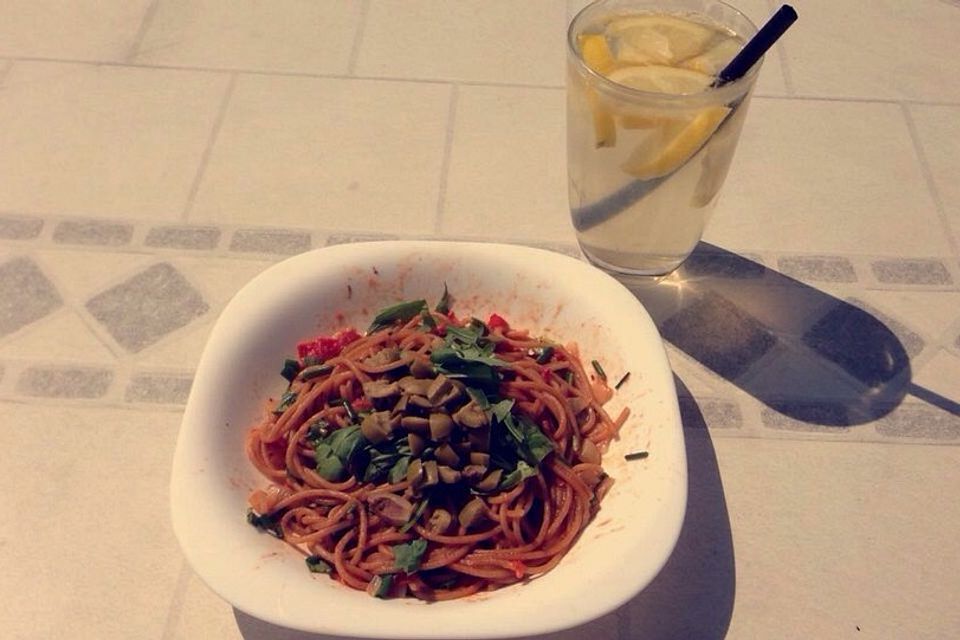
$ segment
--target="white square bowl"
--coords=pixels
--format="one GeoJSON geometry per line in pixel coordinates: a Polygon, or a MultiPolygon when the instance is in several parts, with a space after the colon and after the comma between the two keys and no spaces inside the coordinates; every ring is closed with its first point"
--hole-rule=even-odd
{"type": "Polygon", "coordinates": [[[581,624],[610,612],[648,585],[665,563],[679,537],[687,496],[686,457],[674,383],[660,336],[642,304],[617,281],[585,263],[559,254],[520,246],[443,242],[379,242],[342,245],[307,252],[271,267],[247,284],[224,309],[202,355],[183,419],[172,469],[171,500],[174,531],[191,566],[214,591],[242,612],[275,624],[309,632],[376,638],[494,638],[545,633],[581,624]],[[597,515],[556,569],[531,581],[453,601],[426,603],[410,599],[381,600],[348,588],[323,575],[308,573],[300,554],[245,522],[248,492],[266,484],[246,458],[243,443],[246,430],[257,420],[266,398],[279,394],[286,385],[278,371],[301,340],[345,326],[365,327],[378,309],[401,300],[439,298],[445,282],[454,298],[454,310],[460,317],[498,312],[516,327],[563,342],[577,341],[583,361],[600,360],[611,380],[631,374],[609,405],[614,416],[625,405],[632,413],[604,459],[604,468],[616,481],[597,515]],[[643,460],[625,461],[624,454],[640,450],[650,452],[643,460]]]}

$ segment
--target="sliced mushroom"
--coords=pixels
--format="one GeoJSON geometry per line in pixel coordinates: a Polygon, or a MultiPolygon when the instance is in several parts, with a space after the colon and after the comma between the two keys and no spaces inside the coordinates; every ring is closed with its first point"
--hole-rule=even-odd
{"type": "Polygon", "coordinates": [[[474,485],[476,490],[484,492],[491,492],[496,490],[499,485],[502,474],[502,469],[495,469],[489,472],[482,480],[474,485]]]}
{"type": "Polygon", "coordinates": [[[576,396],[568,399],[568,403],[575,417],[576,416],[589,406],[589,402],[580,396],[576,396]]]}
{"type": "Polygon", "coordinates": [[[425,396],[419,395],[410,395],[408,399],[408,403],[415,406],[425,409],[429,409],[434,408],[432,404],[425,396]]]}
{"type": "Polygon", "coordinates": [[[400,349],[396,347],[385,347],[376,353],[370,356],[363,361],[363,365],[370,368],[374,368],[380,371],[388,371],[405,365],[406,363],[401,357],[400,349]]]}
{"type": "Polygon", "coordinates": [[[438,465],[437,469],[440,482],[447,484],[455,484],[461,480],[461,472],[445,465],[438,465]]]}
{"type": "Polygon", "coordinates": [[[489,421],[485,411],[474,401],[471,400],[457,411],[453,416],[454,421],[458,424],[467,428],[474,429],[488,425],[489,421]]]}
{"type": "Polygon", "coordinates": [[[475,452],[471,451],[469,455],[470,464],[477,465],[484,467],[487,467],[489,464],[490,457],[488,453],[479,452],[475,452]]]}
{"type": "Polygon", "coordinates": [[[408,435],[408,442],[411,452],[414,457],[419,457],[423,452],[427,445],[427,440],[419,434],[411,431],[408,435]]]}
{"type": "Polygon", "coordinates": [[[374,444],[382,442],[390,435],[392,427],[390,413],[385,411],[371,413],[365,416],[361,424],[361,433],[368,441],[374,444]]]}
{"type": "Polygon", "coordinates": [[[425,396],[432,380],[426,379],[419,379],[412,376],[405,376],[398,381],[398,384],[403,392],[407,394],[413,394],[425,396]]]}
{"type": "Polygon", "coordinates": [[[452,381],[442,374],[438,374],[431,382],[427,390],[426,396],[432,403],[436,404],[449,390],[453,389],[452,381]]]}
{"type": "Polygon", "coordinates": [[[414,459],[409,463],[406,475],[406,479],[410,482],[412,486],[422,481],[422,478],[425,474],[423,469],[422,462],[418,459],[414,459]]]}
{"type": "Polygon", "coordinates": [[[445,533],[449,528],[453,520],[452,514],[444,509],[440,508],[436,508],[432,512],[425,525],[428,530],[434,533],[441,534],[445,533]]]}
{"type": "Polygon", "coordinates": [[[594,490],[608,475],[599,467],[593,465],[577,466],[575,469],[576,474],[579,478],[590,490],[594,490]]]}
{"type": "Polygon", "coordinates": [[[430,414],[429,419],[429,428],[432,440],[441,441],[449,437],[453,429],[453,422],[448,414],[435,412],[430,414]]]}
{"type": "Polygon", "coordinates": [[[601,455],[596,445],[588,438],[584,438],[581,443],[579,454],[581,460],[586,463],[595,464],[600,464],[601,460],[601,455]]]}
{"type": "Polygon", "coordinates": [[[472,429],[468,432],[468,436],[472,452],[487,452],[490,448],[490,429],[489,424],[480,428],[476,428],[472,429]]]}
{"type": "Polygon", "coordinates": [[[486,473],[487,469],[485,466],[475,465],[467,465],[462,470],[462,476],[469,484],[475,484],[481,480],[486,473]]]}
{"type": "Polygon", "coordinates": [[[392,397],[398,395],[400,391],[399,385],[394,382],[390,382],[383,380],[375,380],[369,382],[363,383],[363,391],[366,396],[371,399],[380,399],[392,397]]]}
{"type": "Polygon", "coordinates": [[[398,401],[394,406],[393,411],[396,414],[403,414],[407,409],[409,395],[401,395],[398,401]]]}
{"type": "Polygon", "coordinates": [[[426,418],[415,416],[403,416],[400,421],[401,426],[408,431],[420,433],[427,433],[429,429],[429,420],[426,418]]]}
{"type": "Polygon", "coordinates": [[[432,378],[435,374],[435,369],[429,359],[423,356],[417,356],[410,362],[409,367],[411,375],[419,379],[432,378]]]}
{"type": "Polygon", "coordinates": [[[448,443],[445,443],[436,448],[435,457],[439,463],[455,468],[460,466],[460,458],[452,446],[448,443]]]}
{"type": "Polygon", "coordinates": [[[463,529],[468,530],[482,523],[488,519],[487,507],[481,498],[476,497],[471,500],[463,507],[458,515],[458,520],[463,529]]]}
{"type": "Polygon", "coordinates": [[[413,513],[414,509],[413,505],[407,499],[392,493],[384,493],[371,494],[368,498],[369,508],[371,512],[376,514],[388,522],[394,525],[402,525],[409,521],[413,513]]]}
{"type": "Polygon", "coordinates": [[[422,463],[424,474],[424,478],[421,487],[427,487],[435,485],[439,482],[439,471],[437,463],[433,459],[422,463]]]}

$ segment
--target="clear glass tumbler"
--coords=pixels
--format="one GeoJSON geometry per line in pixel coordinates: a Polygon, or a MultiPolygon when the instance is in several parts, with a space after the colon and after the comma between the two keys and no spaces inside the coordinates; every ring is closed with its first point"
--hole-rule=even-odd
{"type": "Polygon", "coordinates": [[[617,275],[664,275],[676,269],[693,251],[715,206],[734,153],[761,61],[740,79],[716,88],[711,85],[718,72],[756,32],[755,24],[734,8],[716,0],[677,0],[657,3],[634,0],[601,0],[585,7],[571,22],[568,32],[567,112],[569,197],[572,221],[582,250],[594,264],[617,275]]]}

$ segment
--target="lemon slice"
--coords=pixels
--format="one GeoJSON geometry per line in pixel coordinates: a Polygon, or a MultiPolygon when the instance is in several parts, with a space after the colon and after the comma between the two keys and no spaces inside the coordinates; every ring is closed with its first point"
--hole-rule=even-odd
{"type": "Polygon", "coordinates": [[[630,66],[617,69],[609,73],[608,78],[614,82],[629,87],[646,91],[668,94],[687,94],[698,93],[708,88],[714,80],[713,76],[689,69],[657,65],[648,65],[644,66],[630,66]]]}
{"type": "Polygon", "coordinates": [[[622,17],[612,20],[605,28],[605,34],[612,46],[612,51],[617,62],[631,64],[672,64],[700,54],[707,48],[708,44],[717,32],[703,24],[668,15],[655,15],[651,14],[622,17]]]}
{"type": "Polygon", "coordinates": [[[743,43],[733,38],[729,38],[720,41],[713,47],[699,55],[695,56],[680,63],[681,67],[710,75],[715,76],[732,60],[742,47],[743,43]]]}
{"type": "Polygon", "coordinates": [[[663,126],[658,132],[657,143],[652,140],[639,144],[622,166],[623,170],[641,179],[646,180],[664,176],[678,168],[697,152],[716,130],[730,111],[729,107],[713,106],[702,110],[691,119],[675,121],[663,126]]]}
{"type": "Polygon", "coordinates": [[[578,36],[578,43],[583,60],[589,67],[598,73],[605,75],[612,71],[616,63],[611,52],[604,34],[582,34],[578,36]]]}

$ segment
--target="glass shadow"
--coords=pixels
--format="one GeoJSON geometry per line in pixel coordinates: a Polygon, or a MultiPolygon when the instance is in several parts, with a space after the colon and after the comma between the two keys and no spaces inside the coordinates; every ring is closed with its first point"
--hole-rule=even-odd
{"type": "Polygon", "coordinates": [[[924,340],[901,326],[899,336],[883,321],[857,303],[842,300],[722,248],[701,242],[688,260],[674,273],[662,278],[622,280],[646,307],[666,341],[781,414],[805,422],[830,426],[848,426],[870,422],[891,412],[912,388],[910,357],[922,349],[924,340]]]}

